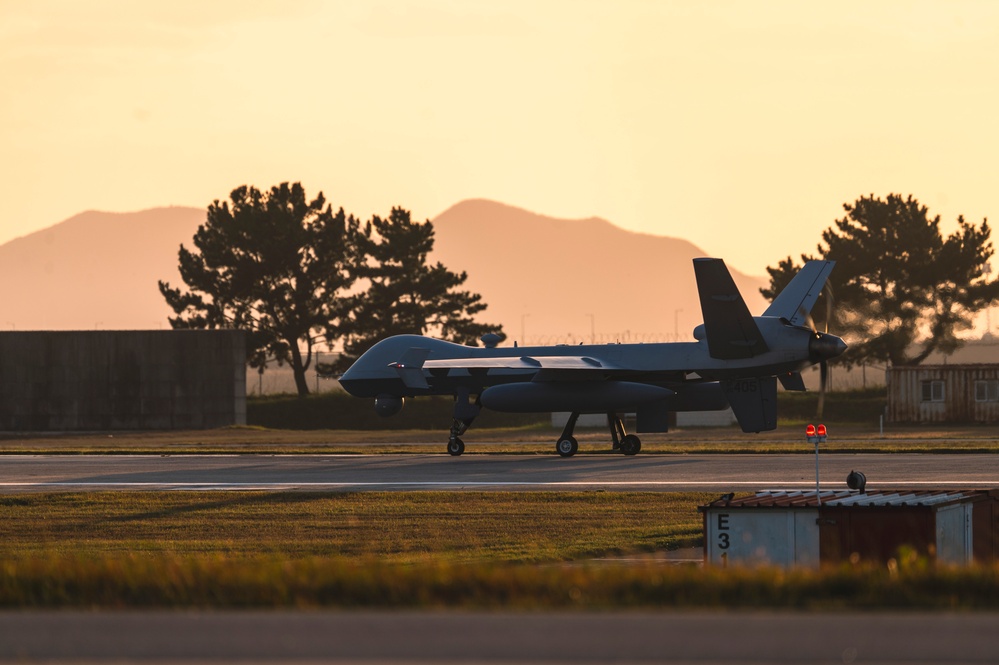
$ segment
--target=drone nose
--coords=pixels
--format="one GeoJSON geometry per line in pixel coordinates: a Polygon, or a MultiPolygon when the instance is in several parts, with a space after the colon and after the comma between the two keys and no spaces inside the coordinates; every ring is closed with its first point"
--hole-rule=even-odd
{"type": "Polygon", "coordinates": [[[825,333],[816,333],[809,342],[809,352],[811,356],[817,360],[826,360],[837,357],[845,352],[848,347],[841,338],[825,333]]]}

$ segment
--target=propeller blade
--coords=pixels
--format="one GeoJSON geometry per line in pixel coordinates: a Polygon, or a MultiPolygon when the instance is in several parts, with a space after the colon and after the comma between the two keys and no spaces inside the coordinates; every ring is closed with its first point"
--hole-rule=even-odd
{"type": "MultiPolygon", "coordinates": [[[[829,366],[827,358],[823,358],[820,363],[820,384],[818,401],[817,406],[817,418],[822,419],[824,408],[825,395],[828,388],[829,378],[829,366]]],[[[831,320],[833,313],[833,303],[834,299],[833,292],[831,285],[827,282],[824,287],[826,310],[824,325],[824,332],[828,334],[831,320]]]]}
{"type": "Polygon", "coordinates": [[[825,331],[827,334],[829,331],[829,327],[833,309],[833,301],[834,297],[831,285],[827,284],[825,285],[826,299],[826,308],[825,331]]]}
{"type": "Polygon", "coordinates": [[[799,309],[799,314],[805,319],[805,323],[812,332],[816,332],[816,327],[813,319],[809,311],[805,310],[803,307],[799,309]]]}
{"type": "Polygon", "coordinates": [[[823,415],[824,405],[824,400],[827,387],[828,377],[828,363],[826,360],[822,360],[820,364],[820,384],[816,418],[821,419],[823,415]]]}

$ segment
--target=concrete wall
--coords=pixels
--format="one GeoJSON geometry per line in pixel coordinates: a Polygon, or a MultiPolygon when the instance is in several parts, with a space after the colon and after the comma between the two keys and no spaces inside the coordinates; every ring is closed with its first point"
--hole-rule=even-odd
{"type": "Polygon", "coordinates": [[[72,331],[0,332],[0,431],[55,431],[211,428],[246,423],[245,339],[242,331],[170,331],[72,331]]]}

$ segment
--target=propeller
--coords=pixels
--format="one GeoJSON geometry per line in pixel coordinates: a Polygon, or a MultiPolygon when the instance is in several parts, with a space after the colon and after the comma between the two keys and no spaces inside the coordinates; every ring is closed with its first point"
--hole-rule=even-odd
{"type": "Polygon", "coordinates": [[[820,373],[820,383],[816,417],[821,418],[823,414],[825,396],[829,383],[829,367],[828,360],[839,355],[846,349],[846,345],[838,338],[829,334],[829,323],[832,317],[833,305],[833,295],[831,286],[827,283],[824,288],[826,295],[826,314],[824,324],[824,331],[820,333],[811,314],[802,308],[799,313],[812,333],[812,338],[809,343],[809,351],[813,361],[819,363],[820,373]]]}
{"type": "MultiPolygon", "coordinates": [[[[823,354],[820,364],[820,387],[817,405],[817,411],[816,418],[821,419],[823,415],[825,395],[828,387],[829,377],[828,356],[823,354]]],[[[825,286],[826,300],[826,314],[824,323],[825,333],[828,336],[829,325],[832,315],[833,295],[831,286],[827,283],[825,286]]],[[[817,331],[815,336],[819,337],[817,331]]],[[[813,332],[814,330],[814,321],[813,323],[813,332]]]]}
{"type": "Polygon", "coordinates": [[[827,387],[828,377],[828,362],[824,359],[820,364],[820,384],[819,395],[817,403],[817,407],[816,418],[821,420],[823,416],[825,395],[827,387]]]}

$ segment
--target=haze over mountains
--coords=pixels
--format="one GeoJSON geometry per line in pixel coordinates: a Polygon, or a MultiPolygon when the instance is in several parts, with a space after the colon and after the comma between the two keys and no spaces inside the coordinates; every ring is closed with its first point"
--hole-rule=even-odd
{"type": "MultiPolygon", "coordinates": [[[[708,255],[687,240],[630,232],[601,219],[564,220],[538,215],[525,210],[485,200],[470,200],[459,203],[434,218],[436,256],[451,269],[468,271],[468,289],[482,294],[489,307],[480,318],[503,325],[510,339],[522,339],[521,323],[528,342],[589,341],[592,334],[597,342],[691,339],[692,328],[702,321],[691,259],[708,255]]],[[[761,313],[767,304],[758,291],[765,281],[731,271],[752,313],[761,313]]]]}
{"type": "Polygon", "coordinates": [[[179,282],[177,251],[181,242],[190,245],[194,233],[205,218],[205,210],[185,207],[165,207],[130,213],[84,212],[54,226],[0,245],[0,325],[5,329],[29,330],[114,329],[150,329],[169,328],[167,317],[171,312],[158,292],[157,279],[179,282]]]}
{"type": "MultiPolygon", "coordinates": [[[[467,289],[480,293],[489,307],[478,319],[503,325],[509,338],[534,343],[631,341],[691,339],[691,330],[701,320],[691,261],[706,252],[684,240],[629,232],[601,219],[565,220],[547,217],[491,201],[471,200],[456,204],[433,220],[436,232],[435,258],[451,269],[468,271],[467,289]]],[[[205,215],[204,208],[166,207],[131,213],[84,212],[58,224],[0,246],[0,325],[5,329],[167,329],[170,312],[156,287],[159,278],[180,285],[176,255],[180,244],[192,246],[192,237],[205,215]]],[[[758,290],[765,280],[732,273],[752,313],[760,313],[766,305],[758,290]]]]}

